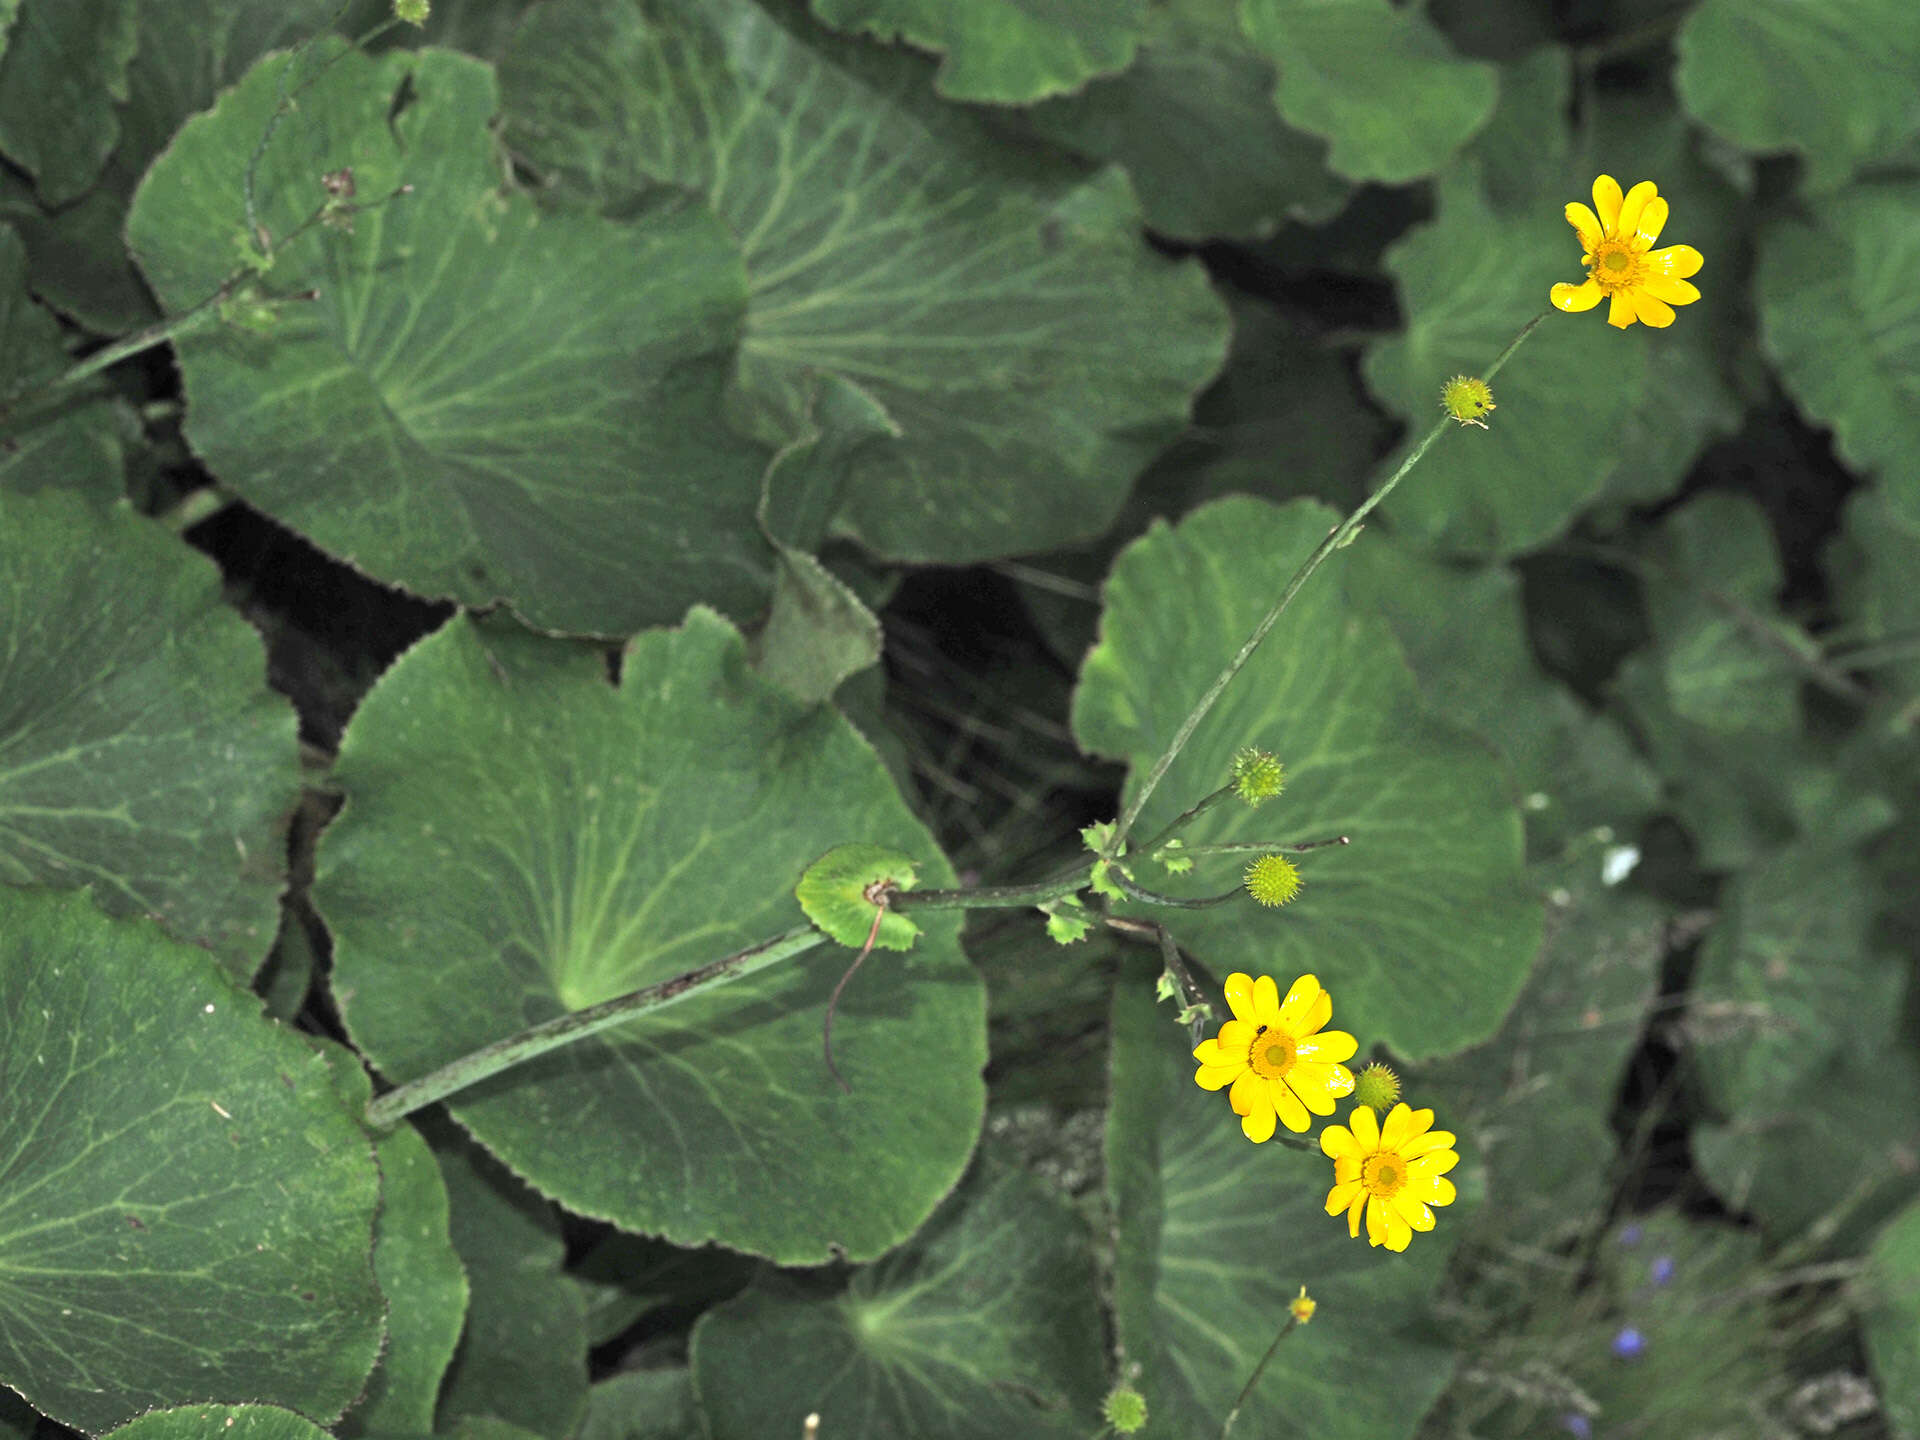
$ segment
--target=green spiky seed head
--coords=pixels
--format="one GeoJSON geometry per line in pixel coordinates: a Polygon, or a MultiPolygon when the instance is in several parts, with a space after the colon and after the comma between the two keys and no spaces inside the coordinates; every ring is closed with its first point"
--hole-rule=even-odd
{"type": "Polygon", "coordinates": [[[1122,1384],[1109,1392],[1103,1403],[1102,1414],[1106,1422],[1119,1434],[1134,1434],[1146,1424],[1147,1412],[1144,1396],[1138,1391],[1122,1384]]]}
{"type": "Polygon", "coordinates": [[[1401,1084],[1396,1074],[1388,1066],[1375,1062],[1365,1066],[1356,1075],[1352,1096],[1356,1104],[1369,1106],[1376,1114],[1384,1114],[1396,1104],[1401,1094],[1401,1084]]]}
{"type": "Polygon", "coordinates": [[[1483,417],[1496,408],[1490,387],[1483,379],[1460,375],[1452,378],[1443,387],[1441,403],[1447,414],[1462,424],[1487,428],[1483,417]]]}
{"type": "Polygon", "coordinates": [[[415,25],[424,25],[430,13],[430,0],[394,0],[393,10],[396,17],[401,21],[415,25]]]}
{"type": "Polygon", "coordinates": [[[1285,784],[1284,765],[1270,752],[1248,747],[1238,752],[1233,759],[1232,781],[1239,797],[1251,806],[1280,794],[1285,784]]]}
{"type": "Polygon", "coordinates": [[[1263,906],[1276,907],[1288,903],[1300,892],[1303,882],[1297,867],[1285,856],[1274,854],[1261,857],[1249,865],[1245,873],[1244,884],[1251,896],[1263,906]]]}

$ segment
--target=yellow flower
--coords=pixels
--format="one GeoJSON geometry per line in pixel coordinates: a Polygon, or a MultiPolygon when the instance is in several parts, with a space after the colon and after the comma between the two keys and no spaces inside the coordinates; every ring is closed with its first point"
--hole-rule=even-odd
{"type": "Polygon", "coordinates": [[[1341,1062],[1353,1057],[1358,1043],[1351,1034],[1335,1031],[1320,1033],[1331,1017],[1332,999],[1312,974],[1299,977],[1281,1002],[1274,979],[1235,972],[1225,982],[1225,996],[1235,1018],[1225,1023],[1216,1038],[1204,1041],[1191,1053],[1201,1063],[1194,1079],[1205,1089],[1216,1090],[1230,1086],[1229,1099],[1247,1137],[1257,1143],[1272,1138],[1278,1117],[1295,1133],[1309,1128],[1308,1110],[1322,1116],[1334,1113],[1337,1100],[1353,1091],[1354,1078],[1341,1062]]]}
{"type": "Polygon", "coordinates": [[[1654,181],[1641,181],[1624,195],[1614,178],[1601,174],[1593,184],[1594,210],[1576,201],[1565,206],[1565,214],[1586,252],[1582,262],[1591,272],[1583,284],[1554,284],[1551,302],[1562,311],[1579,312],[1593,308],[1603,297],[1610,300],[1608,323],[1623,329],[1637,320],[1659,329],[1673,324],[1673,306],[1688,304],[1700,298],[1700,291],[1686,280],[1700,269],[1704,261],[1699,251],[1684,244],[1651,250],[1668,217],[1668,201],[1658,196],[1654,181]]]}
{"type": "Polygon", "coordinates": [[[1380,1125],[1369,1107],[1356,1106],[1349,1117],[1351,1128],[1330,1124],[1320,1134],[1321,1149],[1335,1161],[1335,1181],[1325,1205],[1330,1216],[1346,1209],[1351,1237],[1358,1237],[1363,1211],[1370,1244],[1404,1252],[1414,1231],[1433,1230],[1436,1221],[1430,1207],[1451,1204],[1457,1195],[1453,1183],[1443,1177],[1459,1162],[1453,1133],[1429,1130],[1434,1117],[1431,1109],[1412,1110],[1401,1102],[1380,1125]]]}

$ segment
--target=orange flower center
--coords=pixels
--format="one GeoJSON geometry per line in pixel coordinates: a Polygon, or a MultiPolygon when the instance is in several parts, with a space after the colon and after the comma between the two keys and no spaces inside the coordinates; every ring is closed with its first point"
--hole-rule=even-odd
{"type": "Polygon", "coordinates": [[[1588,258],[1593,279],[1606,294],[1632,289],[1644,279],[1644,268],[1641,256],[1629,238],[1612,238],[1601,241],[1588,258]]]}
{"type": "Polygon", "coordinates": [[[1279,1030],[1263,1026],[1256,1035],[1249,1049],[1248,1064],[1255,1074],[1271,1079],[1279,1079],[1285,1076],[1295,1063],[1297,1046],[1294,1038],[1279,1030]]]}
{"type": "Polygon", "coordinates": [[[1380,1151],[1362,1161],[1360,1178],[1365,1190],[1383,1199],[1390,1198],[1403,1188],[1407,1180],[1407,1164],[1396,1152],[1380,1151]]]}

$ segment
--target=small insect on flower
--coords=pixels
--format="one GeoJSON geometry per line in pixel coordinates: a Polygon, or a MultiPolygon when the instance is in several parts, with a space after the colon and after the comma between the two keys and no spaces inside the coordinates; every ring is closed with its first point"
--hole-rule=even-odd
{"type": "Polygon", "coordinates": [[[1355,1106],[1349,1117],[1350,1127],[1330,1124],[1320,1134],[1320,1146],[1335,1163],[1335,1181],[1325,1204],[1329,1215],[1347,1211],[1350,1235],[1357,1239],[1363,1215],[1370,1244],[1404,1252],[1414,1231],[1433,1230],[1436,1220],[1430,1207],[1450,1205],[1456,1197],[1455,1185],[1444,1177],[1458,1162],[1453,1133],[1431,1130],[1432,1109],[1412,1110],[1401,1102],[1389,1114],[1382,1125],[1369,1107],[1355,1106]]]}
{"type": "Polygon", "coordinates": [[[1309,1113],[1331,1115],[1338,1099],[1352,1092],[1354,1079],[1343,1063],[1357,1051],[1357,1039],[1345,1032],[1321,1030],[1331,1018],[1332,1000],[1313,975],[1300,976],[1282,1001],[1273,978],[1236,972],[1225,981],[1225,996],[1235,1018],[1223,1025],[1217,1037],[1202,1042],[1192,1053],[1200,1065],[1195,1082],[1210,1091],[1228,1087],[1231,1107],[1242,1119],[1243,1134],[1258,1144],[1273,1137],[1278,1119],[1297,1134],[1309,1128],[1309,1113]]]}
{"type": "Polygon", "coordinates": [[[1624,194],[1612,176],[1600,175],[1593,184],[1594,209],[1575,201],[1565,206],[1565,214],[1580,240],[1589,276],[1582,284],[1556,283],[1550,292],[1553,305],[1568,313],[1590,310],[1604,298],[1610,301],[1608,324],[1625,329],[1637,320],[1657,329],[1673,324],[1675,307],[1699,300],[1701,292],[1686,280],[1700,269],[1704,260],[1698,250],[1684,244],[1651,250],[1667,220],[1669,207],[1652,181],[1641,181],[1624,194]]]}

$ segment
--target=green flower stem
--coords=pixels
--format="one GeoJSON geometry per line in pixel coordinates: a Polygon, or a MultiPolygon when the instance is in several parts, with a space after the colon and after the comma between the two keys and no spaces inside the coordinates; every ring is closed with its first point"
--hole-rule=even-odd
{"type": "Polygon", "coordinates": [[[1255,1389],[1281,1344],[1299,1323],[1290,1311],[1287,1319],[1258,1363],[1224,1419],[1220,1433],[1220,1440],[1227,1440],[1238,1418],[1242,1408],[1255,1389]]]}
{"type": "Polygon", "coordinates": [[[1234,793],[1236,786],[1231,782],[1206,796],[1171,822],[1151,840],[1137,849],[1137,853],[1151,856],[1181,829],[1234,793]]]}
{"type": "MultiPolygon", "coordinates": [[[[1112,859],[1161,780],[1223,692],[1249,660],[1309,578],[1332,553],[1352,541],[1367,516],[1384,501],[1448,428],[1460,428],[1450,416],[1443,415],[1424,435],[1395,473],[1324,539],[1292,577],[1277,601],[1187,716],[1119,820],[1103,858],[1112,859]]],[[[1527,322],[1480,378],[1491,380],[1538,325],[1554,311],[1547,310],[1527,322]]]]}
{"type": "Polygon", "coordinates": [[[366,1110],[365,1123],[370,1129],[389,1129],[404,1116],[510,1068],[639,1016],[662,1010],[684,998],[759,971],[827,942],[826,935],[806,924],[662,982],[556,1018],[462,1056],[428,1075],[400,1086],[375,1099],[366,1110]]]}
{"type": "Polygon", "coordinates": [[[1067,876],[1020,886],[962,888],[957,889],[891,892],[888,901],[889,908],[897,910],[920,909],[1020,908],[1041,905],[1077,892],[1089,883],[1090,862],[1067,876]]]}
{"type": "Polygon", "coordinates": [[[1190,857],[1214,855],[1253,853],[1267,854],[1280,852],[1291,853],[1303,853],[1323,848],[1348,845],[1352,842],[1348,836],[1337,836],[1313,841],[1293,843],[1263,842],[1236,842],[1188,846],[1180,853],[1190,857]]]}
{"type": "Polygon", "coordinates": [[[1194,910],[1212,908],[1242,897],[1247,893],[1240,887],[1216,896],[1194,899],[1169,896],[1140,887],[1120,872],[1117,867],[1110,866],[1108,874],[1118,888],[1130,898],[1142,903],[1171,908],[1194,910]]]}

